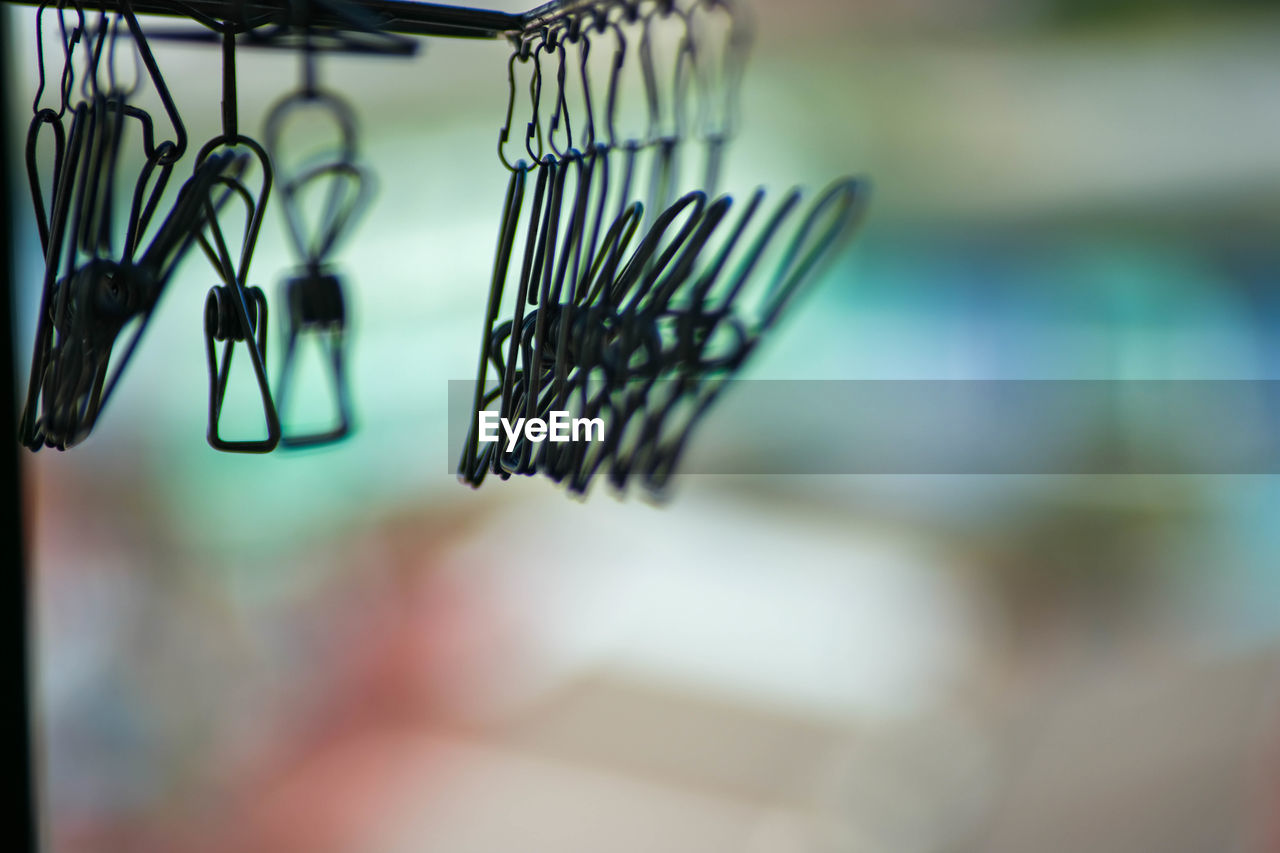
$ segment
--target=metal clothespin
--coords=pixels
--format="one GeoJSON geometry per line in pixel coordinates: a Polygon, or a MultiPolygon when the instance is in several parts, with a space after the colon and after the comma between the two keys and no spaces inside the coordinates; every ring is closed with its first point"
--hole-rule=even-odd
{"type": "Polygon", "coordinates": [[[219,180],[229,194],[244,203],[244,227],[238,260],[233,260],[221,222],[214,211],[209,211],[207,233],[200,234],[200,245],[223,282],[211,288],[205,302],[204,330],[209,377],[209,398],[207,440],[214,449],[225,452],[266,453],[275,449],[281,438],[280,420],[268,381],[266,367],[268,309],[266,297],[261,288],[248,285],[249,269],[273,183],[273,172],[267,152],[256,141],[239,133],[235,77],[235,36],[228,27],[223,38],[223,133],[206,143],[197,156],[197,166],[220,149],[237,152],[246,160],[256,160],[261,177],[256,194],[237,176],[219,180]],[[260,439],[226,439],[221,432],[221,416],[228,389],[233,354],[237,343],[243,343],[250,359],[262,405],[267,436],[260,439]],[[222,356],[218,358],[218,343],[222,343],[222,356]]]}
{"type": "Polygon", "coordinates": [[[342,281],[329,257],[368,203],[371,183],[367,172],[357,164],[357,128],[354,114],[346,100],[318,87],[315,56],[310,46],[310,33],[303,18],[302,87],[276,104],[268,113],[264,138],[280,176],[281,204],[291,242],[301,262],[300,270],[286,279],[283,289],[288,313],[285,318],[285,350],[277,384],[278,407],[283,415],[294,387],[301,343],[311,337],[322,348],[332,391],[333,414],[331,427],[307,432],[285,429],[281,441],[285,447],[312,447],[345,439],[354,425],[346,368],[347,336],[347,313],[342,281]],[[283,128],[290,116],[303,111],[323,113],[338,129],[337,149],[312,155],[296,167],[286,163],[282,143],[283,128]],[[304,194],[313,187],[322,187],[324,201],[314,228],[309,230],[302,209],[304,194]]]}

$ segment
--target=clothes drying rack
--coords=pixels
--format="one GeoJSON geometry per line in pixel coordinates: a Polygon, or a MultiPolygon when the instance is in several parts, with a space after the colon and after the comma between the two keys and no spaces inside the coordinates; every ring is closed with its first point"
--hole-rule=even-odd
{"type": "MultiPolygon", "coordinates": [[[[7,297],[0,303],[0,332],[3,336],[1,381],[10,409],[6,424],[3,460],[11,506],[2,563],[5,570],[0,595],[0,670],[10,687],[0,719],[0,763],[12,785],[6,848],[16,851],[38,851],[40,843],[34,751],[36,727],[31,607],[33,586],[25,551],[22,483],[16,434],[17,400],[15,383],[16,341],[14,314],[15,274],[12,235],[12,207],[16,193],[8,135],[0,137],[0,277],[7,297]]],[[[378,30],[399,35],[488,39],[519,38],[521,34],[548,24],[560,16],[593,3],[589,0],[566,0],[544,4],[521,14],[403,0],[351,0],[349,5],[359,9],[378,30]]],[[[225,33],[238,34],[269,26],[287,26],[303,21],[311,27],[343,27],[343,16],[320,0],[304,3],[278,0],[138,0],[124,5],[119,0],[92,0],[83,6],[92,11],[120,12],[127,5],[135,14],[218,21],[225,33]]],[[[7,115],[14,95],[9,86],[0,86],[0,114],[7,115]]],[[[9,42],[10,15],[0,13],[0,44],[9,42]]],[[[37,0],[2,0],[11,5],[38,6],[37,0]]],[[[12,67],[4,67],[4,79],[12,80],[12,67]]],[[[12,66],[10,55],[0,61],[12,66]]]]}

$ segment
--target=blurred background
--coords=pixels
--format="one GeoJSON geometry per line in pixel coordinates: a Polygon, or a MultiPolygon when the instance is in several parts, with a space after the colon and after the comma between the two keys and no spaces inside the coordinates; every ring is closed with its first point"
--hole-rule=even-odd
{"type": "MultiPolygon", "coordinates": [[[[351,303],[357,435],[336,449],[256,457],[217,454],[204,443],[207,384],[200,322],[211,270],[193,255],[167,293],[124,382],[91,439],[71,452],[25,456],[38,601],[41,787],[49,849],[61,853],[699,852],[1280,851],[1280,486],[1275,477],[688,476],[664,505],[599,489],[581,502],[541,479],[464,488],[453,479],[446,439],[447,382],[471,377],[506,176],[493,151],[506,100],[505,45],[432,39],[414,60],[324,57],[320,78],[358,106],[363,157],[379,178],[376,204],[338,256],[351,303]]],[[[739,135],[725,179],[737,192],[867,174],[875,188],[866,228],[750,365],[749,377],[781,379],[1280,379],[1280,13],[1271,2],[1188,0],[796,0],[758,4],[739,135]]],[[[220,82],[217,49],[167,42],[154,47],[195,140],[216,133],[220,82]]],[[[298,84],[297,60],[279,51],[240,51],[242,128],[259,129],[266,107],[298,84]]],[[[34,85],[33,11],[10,9],[16,108],[7,125],[20,152],[34,85]]],[[[41,261],[23,187],[19,210],[21,348],[33,337],[41,261]]],[[[773,425],[743,426],[742,452],[785,457],[820,438],[773,425]]],[[[270,294],[294,262],[273,211],[253,266],[270,294]]],[[[227,404],[233,424],[251,423],[253,395],[227,404]]],[[[1159,414],[1130,412],[1156,440],[1159,414]]]]}

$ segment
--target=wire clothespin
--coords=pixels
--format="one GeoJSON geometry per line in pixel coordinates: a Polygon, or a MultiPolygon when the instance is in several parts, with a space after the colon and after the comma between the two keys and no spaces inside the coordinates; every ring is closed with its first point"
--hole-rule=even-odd
{"type": "Polygon", "coordinates": [[[330,261],[331,253],[369,201],[370,183],[367,173],[357,163],[357,131],[354,113],[343,99],[317,87],[314,55],[308,50],[303,55],[303,87],[273,106],[266,121],[265,140],[282,178],[279,187],[287,229],[302,267],[287,279],[283,287],[288,314],[285,319],[285,350],[276,389],[279,409],[284,414],[295,380],[299,345],[305,336],[314,338],[322,349],[331,382],[334,418],[330,427],[310,432],[283,431],[282,444],[288,447],[305,447],[331,443],[345,438],[352,430],[353,416],[346,369],[347,312],[341,279],[330,261]],[[319,110],[336,125],[339,135],[338,148],[312,156],[290,170],[282,156],[281,134],[289,116],[303,110],[319,110]],[[307,189],[328,185],[315,229],[309,234],[302,208],[307,189]]]}
{"type": "Polygon", "coordinates": [[[238,126],[235,75],[235,38],[229,27],[223,38],[224,87],[223,100],[223,133],[204,145],[197,158],[197,167],[220,149],[243,152],[240,157],[256,160],[261,177],[256,194],[237,176],[219,179],[227,194],[235,197],[244,204],[244,228],[238,260],[233,260],[225,233],[215,211],[209,210],[207,233],[200,234],[200,245],[222,281],[207,293],[204,314],[204,330],[209,377],[209,398],[207,440],[214,449],[225,452],[266,453],[274,450],[282,437],[279,416],[267,378],[266,361],[268,319],[267,299],[261,288],[248,285],[249,268],[271,190],[273,172],[268,154],[256,141],[239,133],[238,126]],[[230,440],[221,435],[221,416],[228,389],[232,359],[236,343],[244,343],[252,365],[261,402],[266,430],[265,438],[230,440]],[[222,343],[222,357],[218,358],[218,343],[222,343]]]}

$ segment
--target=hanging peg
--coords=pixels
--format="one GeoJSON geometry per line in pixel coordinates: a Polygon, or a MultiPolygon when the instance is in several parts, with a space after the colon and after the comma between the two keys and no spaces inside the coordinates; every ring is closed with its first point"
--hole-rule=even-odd
{"type": "Polygon", "coordinates": [[[246,206],[246,231],[239,265],[233,264],[220,223],[212,210],[208,217],[208,230],[213,242],[203,233],[199,237],[202,248],[213,263],[223,283],[212,287],[207,295],[204,313],[204,329],[210,382],[207,439],[211,447],[222,452],[263,453],[273,451],[280,441],[281,430],[277,407],[272,397],[266,370],[268,300],[260,287],[246,285],[248,267],[270,184],[269,175],[264,173],[263,186],[257,199],[238,181],[222,181],[246,206]],[[229,384],[232,357],[237,342],[244,344],[250,358],[262,404],[267,437],[261,439],[228,440],[221,435],[220,419],[229,384]],[[221,360],[217,354],[217,342],[223,343],[221,360]]]}
{"type": "Polygon", "coordinates": [[[235,65],[235,35],[229,26],[223,33],[223,66],[222,133],[205,144],[197,156],[197,166],[220,149],[239,152],[246,161],[256,161],[261,176],[256,194],[238,177],[221,179],[229,195],[237,197],[244,204],[244,225],[238,261],[232,258],[221,222],[211,211],[206,232],[199,235],[200,245],[223,283],[211,288],[205,300],[204,329],[210,385],[207,434],[209,446],[222,452],[261,453],[273,451],[280,441],[281,430],[277,406],[272,396],[266,370],[268,319],[267,296],[260,287],[248,286],[249,271],[273,182],[273,170],[267,152],[255,139],[239,134],[235,65]],[[261,439],[225,439],[221,432],[221,416],[229,384],[231,363],[237,342],[244,344],[251,362],[263,410],[267,436],[261,439]],[[222,342],[222,357],[218,357],[217,344],[222,342]]]}
{"type": "Polygon", "coordinates": [[[301,262],[299,270],[287,278],[283,287],[288,312],[285,318],[285,350],[277,382],[279,411],[283,414],[297,380],[298,358],[304,339],[313,337],[321,348],[330,381],[333,417],[329,428],[306,432],[284,428],[281,445],[292,448],[312,447],[342,440],[353,430],[351,398],[347,381],[346,301],[341,278],[329,257],[367,204],[370,190],[367,172],[357,164],[357,133],[355,115],[344,99],[317,87],[314,54],[303,52],[302,88],[277,103],[268,114],[265,132],[266,144],[281,175],[280,192],[282,209],[291,241],[301,262]],[[290,173],[281,155],[282,128],[291,114],[304,109],[321,110],[332,119],[339,132],[337,150],[314,156],[290,173]],[[317,186],[324,189],[324,205],[310,230],[302,210],[304,192],[317,186]]]}

